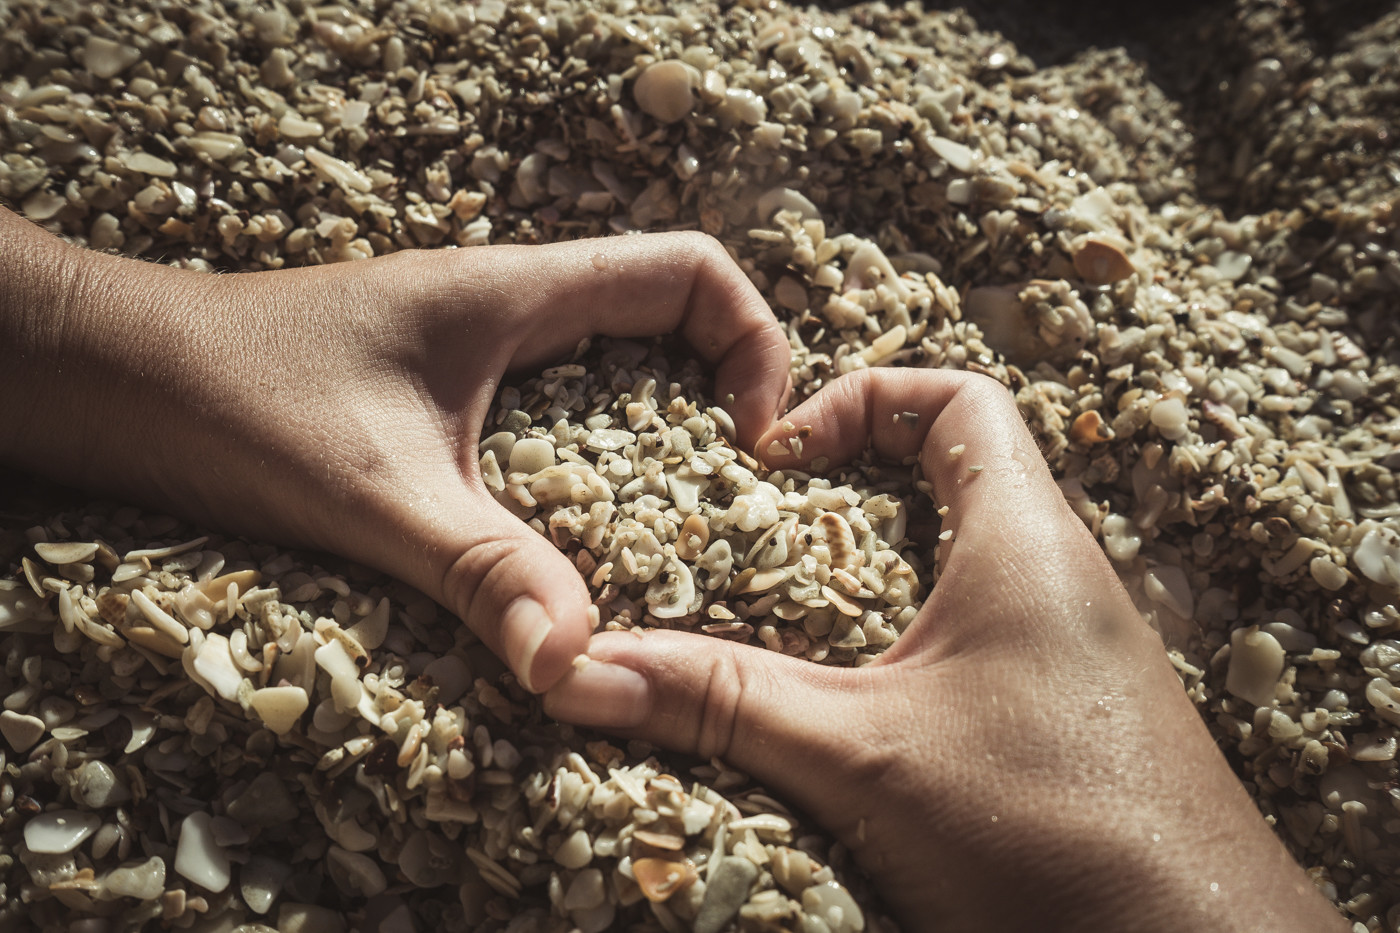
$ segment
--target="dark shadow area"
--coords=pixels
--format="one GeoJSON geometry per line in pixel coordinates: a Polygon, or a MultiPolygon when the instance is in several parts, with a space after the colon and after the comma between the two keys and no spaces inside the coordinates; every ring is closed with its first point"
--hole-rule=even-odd
{"type": "MultiPolygon", "coordinates": [[[[1400,47],[1400,28],[1393,20],[1365,37],[1362,32],[1400,8],[1400,0],[1281,0],[1265,3],[1230,0],[1189,0],[1152,4],[1078,3],[1068,0],[924,0],[928,11],[963,11],[983,29],[998,31],[1040,69],[1069,66],[1095,50],[1123,49],[1174,107],[1187,147],[1182,156],[1200,200],[1218,205],[1229,217],[1276,208],[1328,209],[1332,204],[1315,202],[1311,195],[1342,178],[1364,178],[1357,200],[1374,199],[1387,182],[1383,165],[1396,162],[1400,122],[1400,53],[1386,56],[1386,47],[1400,47]]],[[[821,8],[848,10],[862,4],[826,1],[821,8]]]]}

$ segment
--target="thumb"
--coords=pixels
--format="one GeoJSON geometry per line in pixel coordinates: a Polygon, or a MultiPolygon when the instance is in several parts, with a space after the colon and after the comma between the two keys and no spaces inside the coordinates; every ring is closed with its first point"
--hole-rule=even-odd
{"type": "Polygon", "coordinates": [[[864,677],[858,670],[825,667],[763,649],[707,636],[668,630],[635,630],[595,634],[588,646],[588,658],[544,695],[544,711],[554,718],[575,724],[603,729],[703,759],[718,758],[789,795],[800,806],[806,806],[815,787],[808,785],[818,774],[829,783],[832,760],[850,756],[850,744],[838,737],[851,735],[842,722],[848,715],[853,680],[864,677]],[[845,694],[845,709],[838,700],[845,694]]]}
{"type": "Polygon", "coordinates": [[[441,585],[445,603],[510,667],[525,687],[536,693],[547,689],[571,669],[572,660],[586,650],[593,623],[589,615],[590,601],[583,581],[571,561],[542,536],[493,502],[489,502],[472,511],[470,537],[457,543],[449,552],[458,555],[451,562],[441,585]]]}

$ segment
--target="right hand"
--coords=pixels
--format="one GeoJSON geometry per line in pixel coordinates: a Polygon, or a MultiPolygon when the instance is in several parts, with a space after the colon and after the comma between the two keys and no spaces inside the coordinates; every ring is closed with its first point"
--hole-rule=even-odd
{"type": "MultiPolygon", "coordinates": [[[[1186,698],[1157,635],[1144,623],[1091,535],[1066,504],[1006,389],[984,377],[947,371],[867,370],[841,378],[786,416],[788,421],[813,427],[802,457],[845,461],[869,444],[891,461],[917,454],[955,535],[940,578],[915,621],[880,659],[859,669],[832,668],[704,636],[662,630],[595,634],[588,649],[592,660],[545,695],[545,709],[557,718],[707,758],[714,755],[753,775],[829,829],[852,850],[908,930],[1342,930],[1346,927],[1269,830],[1186,698]]],[[[769,467],[803,465],[793,457],[769,457],[769,467]]],[[[758,442],[761,451],[780,435],[775,428],[758,442]]]]}

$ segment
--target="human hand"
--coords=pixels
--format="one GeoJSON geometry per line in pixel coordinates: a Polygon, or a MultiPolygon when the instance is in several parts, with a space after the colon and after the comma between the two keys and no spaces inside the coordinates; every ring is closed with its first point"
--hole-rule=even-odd
{"type": "Polygon", "coordinates": [[[718,393],[735,395],[730,411],[743,443],[751,445],[786,399],[788,342],[759,294],[715,240],[696,234],[647,235],[544,246],[406,252],[350,264],[262,273],[206,275],[75,249],[0,209],[0,254],[16,275],[0,285],[0,388],[8,402],[0,416],[0,460],[69,483],[143,502],[228,531],[335,552],[410,582],[461,616],[535,690],[549,687],[585,648],[591,629],[587,588],[567,558],[493,500],[479,476],[477,441],[498,383],[508,369],[538,367],[565,356],[588,335],[636,336],[678,331],[716,368],[718,393]]]}
{"type": "MultiPolygon", "coordinates": [[[[602,728],[702,757],[717,757],[755,776],[837,835],[853,852],[908,930],[1342,930],[1343,924],[1266,826],[1186,698],[1157,637],[1141,619],[1092,537],[1069,510],[1006,390],[985,377],[942,371],[879,370],[846,375],[788,415],[786,421],[813,427],[801,458],[768,457],[773,468],[822,457],[841,463],[870,443],[895,462],[917,453],[954,536],[941,561],[942,575],[915,621],[877,662],[857,669],[826,668],[754,647],[674,631],[614,632],[595,635],[588,648],[591,661],[545,694],[545,710],[561,720],[602,728]]],[[[776,427],[758,442],[761,451],[781,435],[776,427]]]]}

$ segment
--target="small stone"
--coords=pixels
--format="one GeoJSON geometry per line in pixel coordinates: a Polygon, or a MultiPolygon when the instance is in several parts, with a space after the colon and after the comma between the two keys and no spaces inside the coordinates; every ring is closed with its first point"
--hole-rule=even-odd
{"type": "Polygon", "coordinates": [[[68,809],[44,812],[34,817],[24,825],[24,841],[29,850],[36,853],[61,854],[71,852],[100,827],[102,821],[96,814],[68,809]]]}
{"type": "Polygon", "coordinates": [[[226,812],[228,817],[249,826],[271,826],[295,820],[300,813],[295,800],[277,775],[269,771],[263,771],[256,776],[242,793],[228,804],[226,812]]]}
{"type": "Polygon", "coordinates": [[[137,49],[97,35],[89,35],[85,43],[83,61],[84,68],[94,76],[103,80],[116,76],[140,59],[142,53],[137,49]]]}
{"type": "Polygon", "coordinates": [[[340,914],[326,908],[310,904],[298,903],[284,903],[279,907],[276,926],[279,933],[344,933],[345,927],[344,920],[340,914]]]}
{"type": "Polygon", "coordinates": [[[726,855],[720,859],[708,881],[702,901],[694,922],[694,933],[720,933],[737,913],[747,899],[749,890],[759,873],[757,866],[747,859],[726,855]]]}
{"type": "Polygon", "coordinates": [[[1231,650],[1225,688],[1231,693],[1259,707],[1269,707],[1273,705],[1277,683],[1285,664],[1285,651],[1272,635],[1250,627],[1235,630],[1231,636],[1231,650]]]}
{"type": "Polygon", "coordinates": [[[1070,434],[1072,440],[1076,443],[1087,446],[1103,442],[1112,438],[1113,433],[1097,410],[1087,410],[1077,416],[1071,426],[1070,434]]]}
{"type": "Polygon", "coordinates": [[[267,912],[281,892],[283,883],[290,872],[290,867],[282,862],[263,856],[253,856],[241,867],[239,872],[240,892],[245,904],[257,914],[263,914],[267,912]]]}
{"type": "Polygon", "coordinates": [[[23,752],[34,746],[46,731],[44,721],[35,716],[18,713],[12,710],[0,711],[0,732],[14,752],[23,752]]]}
{"type": "Polygon", "coordinates": [[[1148,570],[1144,576],[1144,591],[1149,598],[1169,609],[1182,618],[1191,619],[1194,614],[1194,599],[1188,578],[1181,568],[1170,565],[1159,565],[1148,570]]]}
{"type": "Polygon", "coordinates": [[[1135,274],[1136,270],[1123,251],[1111,243],[1094,237],[1088,237],[1074,254],[1073,263],[1076,271],[1087,284],[1098,286],[1109,285],[1127,278],[1135,274]]]}
{"type": "Polygon", "coordinates": [[[802,903],[804,911],[823,920],[833,933],[861,933],[865,926],[863,914],[847,890],[834,880],[822,884],[812,885],[802,892],[802,903]]]}
{"type": "Polygon", "coordinates": [[[123,164],[131,171],[163,178],[173,178],[176,173],[176,166],[169,161],[139,150],[124,154],[122,158],[123,164]]]}
{"type": "Polygon", "coordinates": [[[664,61],[651,64],[636,79],[633,94],[639,108],[644,112],[663,123],[675,122],[690,113],[694,105],[691,70],[680,61],[664,61]]]}
{"type": "Polygon", "coordinates": [[[287,733],[296,723],[309,704],[307,694],[303,688],[295,686],[261,688],[253,693],[250,703],[269,730],[279,735],[287,733]]]}
{"type": "Polygon", "coordinates": [[[1152,424],[1157,427],[1162,436],[1170,440],[1177,440],[1187,435],[1189,416],[1189,412],[1182,400],[1174,397],[1167,397],[1155,403],[1150,414],[1152,424]]]}
{"type": "Polygon", "coordinates": [[[541,438],[525,438],[515,443],[510,453],[509,466],[510,471],[531,474],[537,473],[557,463],[554,445],[548,440],[541,438]]]}
{"type": "Polygon", "coordinates": [[[206,680],[224,700],[235,701],[245,673],[232,658],[229,640],[222,635],[210,632],[201,644],[193,662],[194,671],[206,680]]]}
{"type": "Polygon", "coordinates": [[[153,856],[145,862],[118,867],[106,875],[103,883],[105,891],[110,895],[117,897],[130,897],[140,900],[150,900],[159,896],[165,890],[166,867],[162,858],[153,856]]]}
{"type": "Polygon", "coordinates": [[[174,867],[177,874],[215,893],[226,890],[231,878],[230,860],[227,853],[215,840],[211,825],[211,817],[206,811],[196,811],[185,818],[180,828],[174,867]]]}
{"type": "Polygon", "coordinates": [[[664,902],[677,892],[693,883],[697,877],[697,872],[689,860],[674,860],[658,858],[641,858],[633,862],[633,873],[644,896],[652,902],[664,902]]]}
{"type": "Polygon", "coordinates": [[[568,836],[555,850],[554,859],[561,866],[568,869],[576,869],[583,868],[591,861],[593,854],[591,841],[587,832],[581,829],[568,836]]]}
{"type": "Polygon", "coordinates": [[[605,880],[600,869],[590,868],[579,872],[570,883],[565,895],[563,905],[564,909],[570,911],[591,909],[603,903],[606,896],[605,880]]]}
{"type": "Polygon", "coordinates": [[[41,542],[35,544],[35,550],[39,557],[51,564],[57,565],[90,561],[97,553],[98,547],[97,543],[75,542],[41,542]]]}
{"type": "Polygon", "coordinates": [[[387,888],[387,880],[379,866],[374,860],[364,854],[350,852],[333,844],[329,849],[326,860],[328,870],[337,887],[348,896],[369,898],[377,896],[387,888]]]}
{"type": "Polygon", "coordinates": [[[96,809],[124,802],[129,799],[129,795],[113,770],[108,764],[100,760],[90,760],[79,770],[76,789],[78,797],[86,806],[96,809]]]}
{"type": "Polygon", "coordinates": [[[1329,591],[1335,591],[1341,589],[1348,581],[1347,572],[1328,557],[1320,556],[1312,558],[1309,567],[1310,574],[1318,585],[1329,591]]]}

